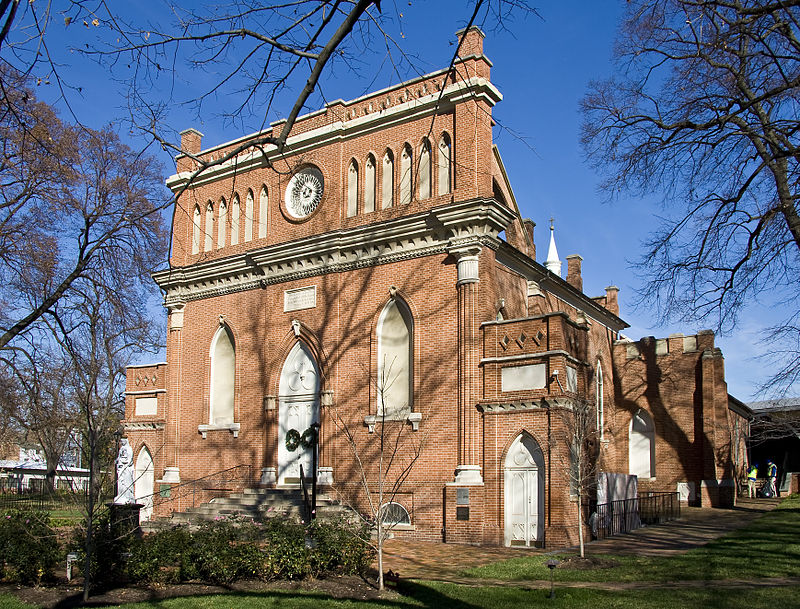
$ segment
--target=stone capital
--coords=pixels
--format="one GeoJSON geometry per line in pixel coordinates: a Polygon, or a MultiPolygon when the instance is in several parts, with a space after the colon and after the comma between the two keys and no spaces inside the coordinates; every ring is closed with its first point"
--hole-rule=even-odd
{"type": "Polygon", "coordinates": [[[457,285],[469,283],[474,283],[479,281],[479,257],[482,247],[478,244],[466,244],[464,245],[450,248],[448,252],[457,259],[457,285]]]}

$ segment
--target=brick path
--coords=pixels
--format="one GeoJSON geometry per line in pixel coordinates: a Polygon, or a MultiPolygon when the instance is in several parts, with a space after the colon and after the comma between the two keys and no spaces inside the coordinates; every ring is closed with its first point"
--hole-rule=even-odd
{"type": "MultiPolygon", "coordinates": [[[[779,503],[780,499],[764,499],[752,500],[742,499],[735,509],[697,508],[683,508],[681,519],[661,525],[646,527],[629,534],[587,544],[587,554],[621,553],[648,556],[664,556],[682,553],[707,543],[747,524],[779,503]]],[[[456,582],[470,585],[486,585],[508,583],[460,578],[459,573],[465,569],[520,556],[545,553],[543,550],[523,548],[482,547],[426,542],[414,542],[394,539],[386,542],[384,549],[384,570],[393,570],[405,579],[421,579],[456,582]]],[[[627,587],[665,587],[670,584],[619,584],[575,583],[575,587],[588,586],[595,588],[623,589],[627,587]]],[[[753,585],[746,580],[729,581],[724,585],[739,586],[753,585]]],[[[530,582],[526,584],[514,582],[515,586],[541,587],[544,583],[530,582]]],[[[800,577],[795,583],[780,579],[781,584],[800,584],[800,577]]],[[[709,585],[702,581],[687,585],[709,585]]]]}

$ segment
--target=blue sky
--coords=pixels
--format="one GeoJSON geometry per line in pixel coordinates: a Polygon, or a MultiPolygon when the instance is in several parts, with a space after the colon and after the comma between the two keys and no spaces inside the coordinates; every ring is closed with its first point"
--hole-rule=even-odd
{"type": "MultiPolygon", "coordinates": [[[[647,310],[632,310],[632,302],[641,284],[629,263],[640,256],[642,239],[657,225],[655,215],[664,213],[657,199],[621,199],[609,205],[597,190],[599,178],[584,162],[579,142],[581,117],[578,106],[590,80],[610,76],[612,45],[625,2],[599,0],[591,2],[550,2],[536,6],[540,17],[519,15],[504,22],[506,29],[500,32],[487,24],[484,51],[493,63],[492,80],[505,97],[493,111],[498,124],[494,134],[523,214],[535,220],[537,249],[541,262],[547,251],[549,218],[554,217],[560,258],[575,252],[583,256],[584,291],[591,296],[603,294],[606,285],[620,286],[621,315],[632,327],[625,333],[634,340],[646,335],[665,336],[673,332],[692,333],[703,328],[679,323],[657,328],[647,310]]],[[[465,2],[442,0],[434,2],[382,0],[388,30],[405,52],[417,56],[412,67],[393,74],[387,67],[385,48],[375,45],[375,52],[361,55],[355,72],[339,67],[322,80],[322,97],[316,96],[309,110],[317,109],[324,99],[350,99],[410,77],[447,66],[454,49],[455,31],[465,24],[470,12],[465,2]]],[[[85,123],[96,126],[124,114],[125,98],[99,67],[68,50],[85,42],[84,37],[102,35],[102,26],[95,30],[74,24],[66,29],[56,19],[51,44],[64,53],[62,72],[73,85],[83,87],[82,95],[70,94],[73,111],[85,123]]],[[[753,398],[756,385],[768,374],[763,363],[756,359],[758,337],[774,318],[767,307],[753,306],[742,315],[737,333],[716,339],[725,356],[729,392],[746,402],[753,398]]],[[[233,104],[235,96],[220,95],[205,107],[202,118],[180,108],[171,115],[175,140],[179,130],[194,126],[205,134],[204,146],[215,145],[255,130],[263,120],[274,121],[289,112],[293,91],[281,97],[273,115],[243,116],[241,124],[232,125],[215,116],[215,110],[233,104]]],[[[180,75],[175,84],[180,89],[208,83],[209,76],[198,73],[180,75]]],[[[156,22],[160,17],[156,2],[142,6],[156,22]]],[[[44,98],[56,99],[54,89],[39,91],[44,98]]],[[[162,155],[168,172],[175,169],[169,156],[162,155]]]]}

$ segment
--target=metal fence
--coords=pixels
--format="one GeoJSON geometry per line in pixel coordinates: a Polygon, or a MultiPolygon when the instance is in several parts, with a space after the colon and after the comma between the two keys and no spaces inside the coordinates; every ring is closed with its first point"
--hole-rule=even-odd
{"type": "Polygon", "coordinates": [[[48,492],[0,492],[0,512],[19,509],[42,511],[49,511],[74,508],[76,504],[79,504],[83,494],[73,495],[66,492],[56,492],[52,493],[48,492]]]}
{"type": "Polygon", "coordinates": [[[630,532],[643,526],[657,524],[680,518],[680,503],[679,492],[669,493],[651,493],[631,499],[619,500],[602,504],[589,505],[589,522],[594,538],[601,539],[620,534],[630,532]]]}

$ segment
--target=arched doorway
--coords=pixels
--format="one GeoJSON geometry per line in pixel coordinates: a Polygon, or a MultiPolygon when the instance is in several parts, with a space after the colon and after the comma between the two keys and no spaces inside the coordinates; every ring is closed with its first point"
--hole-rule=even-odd
{"type": "Polygon", "coordinates": [[[319,369],[312,355],[306,346],[298,342],[292,349],[286,359],[282,368],[279,386],[278,470],[277,475],[278,485],[296,484],[300,483],[300,465],[302,464],[305,477],[311,477],[312,459],[311,448],[304,448],[301,442],[293,451],[287,447],[287,433],[294,429],[301,435],[314,423],[319,423],[319,369]]]}
{"type": "Polygon", "coordinates": [[[512,444],[506,456],[504,467],[504,500],[505,521],[504,538],[506,546],[531,546],[543,540],[544,526],[544,465],[542,452],[538,444],[530,435],[523,433],[518,436],[512,444]]]}
{"type": "Polygon", "coordinates": [[[153,504],[154,480],[154,470],[152,457],[147,447],[143,447],[140,451],[135,463],[135,471],[134,494],[136,502],[142,505],[140,512],[140,522],[148,521],[152,518],[153,504]]]}

